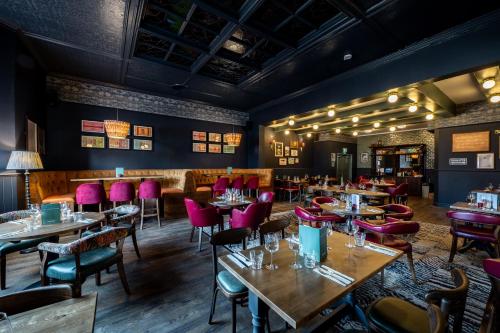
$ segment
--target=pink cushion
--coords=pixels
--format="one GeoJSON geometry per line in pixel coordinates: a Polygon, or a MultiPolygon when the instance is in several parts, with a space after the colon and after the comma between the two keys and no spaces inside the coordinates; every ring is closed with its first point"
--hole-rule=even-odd
{"type": "Polygon", "coordinates": [[[78,186],[76,190],[76,203],[80,205],[93,204],[98,204],[104,201],[105,197],[105,193],[104,189],[102,185],[97,183],[86,183],[78,186]]]}
{"type": "Polygon", "coordinates": [[[160,182],[156,181],[149,180],[142,182],[139,186],[138,195],[139,199],[156,199],[161,197],[161,186],[160,182]]]}
{"type": "Polygon", "coordinates": [[[128,182],[116,182],[111,185],[110,192],[110,201],[115,202],[130,201],[134,199],[135,197],[135,193],[134,186],[132,183],[128,182]]]}

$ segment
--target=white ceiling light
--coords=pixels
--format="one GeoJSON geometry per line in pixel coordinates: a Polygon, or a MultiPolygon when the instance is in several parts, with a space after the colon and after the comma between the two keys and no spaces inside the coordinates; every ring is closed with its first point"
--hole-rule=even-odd
{"type": "Polygon", "coordinates": [[[496,84],[495,78],[491,77],[489,78],[487,78],[483,81],[482,86],[485,89],[489,89],[493,88],[496,84]]]}
{"type": "Polygon", "coordinates": [[[357,130],[356,132],[355,130],[352,134],[353,136],[357,136],[358,134],[357,130]]]}
{"type": "Polygon", "coordinates": [[[387,101],[390,103],[394,103],[398,101],[399,97],[397,93],[398,92],[392,92],[388,94],[387,101]]]}
{"type": "Polygon", "coordinates": [[[426,120],[430,120],[434,119],[434,115],[430,113],[426,115],[425,118],[426,120]]]}
{"type": "Polygon", "coordinates": [[[418,106],[414,104],[413,104],[409,106],[408,111],[412,113],[417,111],[418,110],[418,106]]]}
{"type": "Polygon", "coordinates": [[[289,130],[285,130],[285,135],[289,135],[290,133],[290,131],[289,130]]]}
{"type": "Polygon", "coordinates": [[[398,129],[402,129],[406,128],[406,125],[404,124],[402,125],[398,125],[397,127],[398,129]]]}
{"type": "Polygon", "coordinates": [[[388,129],[392,132],[396,131],[396,127],[392,126],[388,129]]]}
{"type": "Polygon", "coordinates": [[[496,103],[500,102],[500,94],[494,94],[496,95],[492,95],[490,98],[490,102],[492,103],[496,103]]]}
{"type": "Polygon", "coordinates": [[[359,121],[359,117],[358,116],[354,116],[352,119],[352,122],[357,123],[359,121]]]}
{"type": "Polygon", "coordinates": [[[289,119],[288,123],[291,127],[292,126],[295,124],[295,121],[292,119],[289,119]]]}
{"type": "Polygon", "coordinates": [[[397,118],[393,117],[388,120],[392,121],[397,120],[395,119],[397,118]]]}
{"type": "Polygon", "coordinates": [[[368,129],[363,132],[367,133],[371,133],[373,131],[370,129],[368,129]]]}
{"type": "Polygon", "coordinates": [[[327,113],[329,117],[334,117],[335,115],[335,111],[333,110],[329,110],[328,113],[327,113]]]}
{"type": "Polygon", "coordinates": [[[338,134],[342,131],[341,130],[340,128],[336,128],[335,131],[336,134],[338,134]]]}
{"type": "Polygon", "coordinates": [[[372,125],[376,128],[379,128],[381,124],[379,123],[381,122],[376,122],[372,125]]]}
{"type": "Polygon", "coordinates": [[[318,130],[319,126],[316,124],[314,124],[313,127],[314,130],[318,130]]]}
{"type": "Polygon", "coordinates": [[[311,133],[307,133],[306,137],[307,136],[309,138],[313,137],[312,136],[312,134],[311,133]]]}

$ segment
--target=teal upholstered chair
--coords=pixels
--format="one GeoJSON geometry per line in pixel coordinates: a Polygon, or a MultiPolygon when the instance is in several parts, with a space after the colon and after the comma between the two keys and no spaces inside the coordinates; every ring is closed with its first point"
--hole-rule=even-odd
{"type": "MultiPolygon", "coordinates": [[[[93,275],[116,264],[122,284],[128,295],[130,292],[124,271],[122,250],[124,238],[129,234],[127,228],[117,227],[119,228],[110,228],[79,239],[70,243],[66,244],[51,243],[45,242],[38,245],[39,251],[43,252],[43,257],[41,267],[41,284],[44,286],[48,284],[49,280],[54,280],[61,281],[72,284],[74,297],[81,297],[81,286],[88,276],[93,275]],[[60,257],[56,259],[50,259],[50,254],[58,254],[60,257]],[[116,243],[116,247],[110,247],[112,243],[116,243]]],[[[100,283],[96,274],[96,284],[99,285],[100,283]]]]}
{"type": "MultiPolygon", "coordinates": [[[[25,250],[32,248],[36,248],[37,245],[42,242],[53,241],[57,242],[57,236],[52,238],[40,238],[36,239],[26,240],[15,242],[0,242],[0,287],[2,290],[6,288],[6,255],[12,253],[25,250]]],[[[0,223],[3,223],[17,220],[31,217],[32,212],[28,210],[21,210],[17,211],[14,211],[2,214],[0,214],[0,223]]]]}

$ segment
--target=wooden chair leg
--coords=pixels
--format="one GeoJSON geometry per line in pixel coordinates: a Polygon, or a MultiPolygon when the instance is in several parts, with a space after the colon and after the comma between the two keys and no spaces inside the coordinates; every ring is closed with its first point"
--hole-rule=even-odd
{"type": "Polygon", "coordinates": [[[102,212],[102,203],[99,203],[99,213],[102,212]]]}
{"type": "Polygon", "coordinates": [[[127,294],[129,294],[131,293],[129,287],[126,277],[123,262],[123,260],[121,260],[117,263],[117,267],[120,278],[124,289],[127,294]]]}
{"type": "Polygon", "coordinates": [[[1,257],[0,255],[0,289],[2,290],[6,289],[6,255],[2,255],[1,257]]]}
{"type": "Polygon", "coordinates": [[[136,232],[135,228],[132,228],[131,235],[131,239],[132,237],[133,245],[137,256],[140,260],[141,256],[139,250],[136,236],[136,232]]]}
{"type": "Polygon", "coordinates": [[[203,227],[198,227],[199,236],[198,243],[198,251],[201,252],[202,236],[203,231],[203,227]]]}
{"type": "Polygon", "coordinates": [[[234,298],[232,301],[232,332],[235,333],[236,333],[236,301],[234,298]]]}
{"type": "Polygon", "coordinates": [[[381,282],[381,287],[385,286],[384,285],[385,279],[385,274],[384,276],[385,270],[386,269],[382,269],[380,272],[381,282]]]}
{"type": "Polygon", "coordinates": [[[72,288],[73,298],[77,298],[81,297],[81,282],[77,280],[72,284],[72,288]]]}
{"type": "Polygon", "coordinates": [[[81,203],[80,205],[79,203],[78,208],[79,212],[82,212],[82,208],[83,208],[81,203]]]}
{"type": "Polygon", "coordinates": [[[458,240],[457,236],[453,235],[452,243],[450,252],[449,263],[453,262],[453,260],[457,250],[457,244],[458,240]]]}
{"type": "Polygon", "coordinates": [[[210,312],[209,319],[208,323],[210,324],[214,324],[213,323],[212,321],[215,310],[216,301],[218,290],[219,292],[219,288],[218,287],[214,289],[212,297],[212,300],[210,312]]]}
{"type": "Polygon", "coordinates": [[[144,213],[144,199],[141,199],[141,222],[140,229],[143,230],[144,213]]]}
{"type": "Polygon", "coordinates": [[[97,286],[100,286],[101,284],[101,273],[99,272],[98,271],[95,275],[95,282],[97,286]]]}
{"type": "Polygon", "coordinates": [[[156,202],[156,211],[158,223],[159,228],[161,228],[161,223],[159,211],[159,200],[157,197],[156,202]]]}
{"type": "Polygon", "coordinates": [[[416,276],[413,259],[412,252],[408,252],[407,255],[408,263],[410,271],[411,272],[413,281],[417,284],[418,282],[416,276]]]}

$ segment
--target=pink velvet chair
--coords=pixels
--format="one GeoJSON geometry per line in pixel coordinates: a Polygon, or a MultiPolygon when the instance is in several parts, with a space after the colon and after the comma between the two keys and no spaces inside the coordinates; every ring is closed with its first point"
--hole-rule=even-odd
{"type": "Polygon", "coordinates": [[[152,180],[147,180],[139,184],[138,197],[141,202],[141,222],[140,229],[143,230],[143,225],[144,217],[149,217],[156,216],[158,221],[158,226],[161,227],[160,212],[159,206],[161,195],[161,186],[160,182],[152,180]],[[146,213],[145,204],[147,200],[155,200],[156,208],[151,209],[151,212],[146,213]]]}
{"type": "Polygon", "coordinates": [[[189,219],[192,226],[190,241],[191,243],[193,238],[195,229],[198,229],[199,233],[198,246],[198,250],[201,251],[202,239],[203,227],[210,227],[213,235],[214,230],[214,226],[219,226],[220,231],[223,227],[223,219],[222,215],[219,215],[216,208],[211,206],[204,208],[200,206],[197,202],[189,198],[184,198],[184,200],[189,219]]]}
{"type": "Polygon", "coordinates": [[[251,228],[254,234],[254,239],[256,236],[256,232],[261,224],[264,223],[266,217],[267,211],[268,203],[264,202],[251,203],[243,212],[237,209],[233,209],[229,223],[232,228],[251,228]]]}
{"type": "Polygon", "coordinates": [[[321,215],[321,208],[309,207],[311,208],[304,208],[296,205],[294,212],[298,219],[300,224],[306,221],[313,227],[319,228],[325,224],[329,223],[334,224],[338,222],[343,222],[346,220],[339,216],[334,214],[328,215],[321,215]]]}
{"type": "Polygon", "coordinates": [[[225,193],[227,188],[229,187],[229,182],[230,182],[229,178],[225,177],[219,177],[216,182],[212,187],[212,197],[214,198],[225,193]]]}
{"type": "Polygon", "coordinates": [[[256,193],[256,197],[258,197],[259,193],[259,177],[257,176],[253,176],[249,177],[245,186],[245,187],[248,191],[248,195],[251,196],[252,196],[252,191],[255,191],[256,193]]]}
{"type": "Polygon", "coordinates": [[[241,192],[244,188],[244,180],[243,176],[239,176],[234,179],[233,180],[230,186],[232,189],[241,190],[241,192]]]}
{"type": "Polygon", "coordinates": [[[123,182],[119,181],[112,184],[110,189],[110,193],[109,197],[111,202],[113,202],[113,207],[116,208],[117,202],[127,202],[132,205],[132,202],[135,198],[135,192],[134,185],[129,182],[123,182]]]}
{"type": "Polygon", "coordinates": [[[270,220],[270,216],[272,212],[272,210],[275,194],[274,192],[264,192],[260,194],[257,200],[257,202],[260,202],[267,203],[266,214],[265,218],[266,217],[269,222],[270,220]]]}
{"type": "Polygon", "coordinates": [[[98,183],[86,183],[78,186],[76,190],[76,202],[78,206],[79,211],[81,212],[84,205],[99,205],[99,212],[103,211],[102,210],[102,204],[106,198],[105,191],[102,185],[98,183]]]}
{"type": "Polygon", "coordinates": [[[409,207],[404,205],[396,204],[388,204],[386,205],[381,206],[377,207],[385,211],[385,217],[391,217],[396,219],[405,220],[411,220],[414,215],[414,211],[409,207]]]}
{"type": "Polygon", "coordinates": [[[390,200],[391,204],[393,202],[397,204],[403,204],[407,205],[408,199],[408,185],[407,183],[403,183],[395,187],[391,187],[387,188],[387,192],[388,192],[390,196],[390,200]]]}
{"type": "Polygon", "coordinates": [[[500,332],[500,259],[484,259],[483,262],[483,267],[485,271],[490,277],[492,287],[486,307],[481,326],[479,332],[482,333],[496,332],[500,332]]]}

